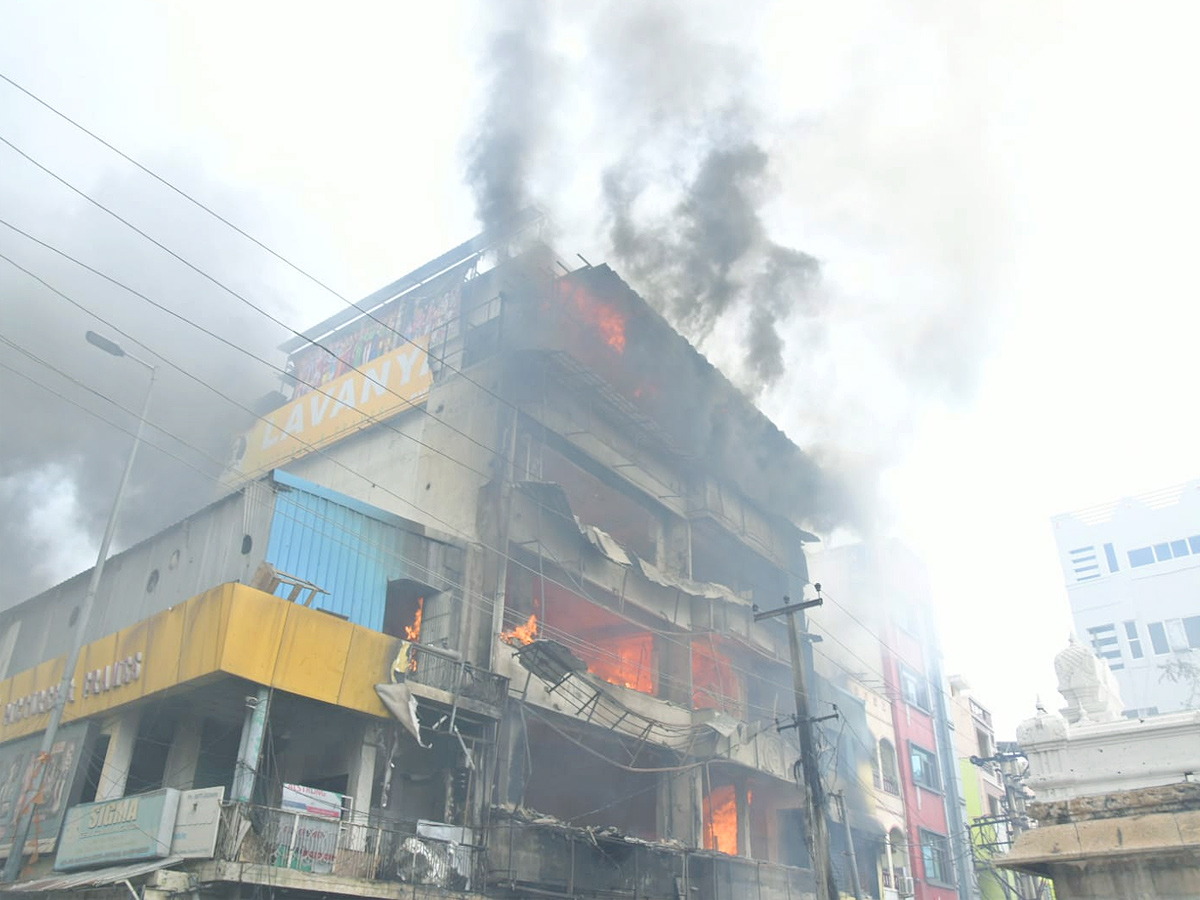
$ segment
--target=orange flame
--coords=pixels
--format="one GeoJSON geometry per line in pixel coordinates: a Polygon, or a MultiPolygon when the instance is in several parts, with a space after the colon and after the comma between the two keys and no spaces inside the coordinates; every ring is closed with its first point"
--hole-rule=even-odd
{"type": "Polygon", "coordinates": [[[653,664],[653,636],[647,632],[614,640],[598,641],[599,652],[583,654],[588,665],[588,670],[606,682],[649,694],[655,694],[657,686],[653,664]]]}
{"type": "Polygon", "coordinates": [[[419,598],[416,612],[413,624],[410,626],[404,626],[405,634],[406,638],[410,641],[418,641],[420,636],[423,616],[423,598],[419,598]]]}
{"type": "Polygon", "coordinates": [[[600,301],[581,287],[576,286],[568,295],[582,321],[598,330],[605,343],[618,353],[623,353],[626,345],[626,319],[617,309],[600,301]]]}
{"type": "Polygon", "coordinates": [[[705,848],[732,855],[738,855],[738,828],[736,795],[732,784],[713,788],[703,802],[705,848]]]}
{"type": "MultiPolygon", "coordinates": [[[[414,619],[413,624],[408,626],[404,626],[405,635],[406,639],[412,642],[416,642],[419,640],[422,626],[423,614],[423,597],[418,599],[417,608],[414,619]]],[[[417,671],[418,661],[415,649],[410,653],[409,671],[413,672],[417,671]]]]}
{"type": "Polygon", "coordinates": [[[507,643],[515,646],[531,644],[537,637],[538,631],[537,618],[536,614],[532,614],[526,622],[500,634],[500,638],[507,643]]]}

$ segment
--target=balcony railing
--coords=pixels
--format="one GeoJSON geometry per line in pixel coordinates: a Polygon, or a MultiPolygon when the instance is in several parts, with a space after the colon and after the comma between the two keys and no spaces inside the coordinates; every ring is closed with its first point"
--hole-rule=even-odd
{"type": "Polygon", "coordinates": [[[465,891],[477,882],[482,858],[479,849],[469,844],[423,835],[419,825],[357,823],[343,819],[332,819],[247,804],[226,804],[223,808],[216,854],[219,859],[337,877],[418,884],[465,891]]]}
{"type": "Polygon", "coordinates": [[[416,670],[407,674],[407,680],[496,707],[504,706],[508,691],[508,679],[503,676],[478,668],[456,658],[448,652],[432,647],[421,647],[416,650],[416,670]]]}
{"type": "Polygon", "coordinates": [[[506,821],[492,820],[487,858],[487,882],[493,888],[505,891],[505,896],[585,896],[599,898],[652,898],[685,897],[689,900],[737,900],[812,896],[814,888],[811,870],[715,852],[658,844],[580,828],[524,822],[511,818],[506,821]]]}
{"type": "Polygon", "coordinates": [[[898,796],[900,795],[900,787],[897,779],[893,776],[884,775],[881,779],[883,789],[889,793],[898,796]]]}

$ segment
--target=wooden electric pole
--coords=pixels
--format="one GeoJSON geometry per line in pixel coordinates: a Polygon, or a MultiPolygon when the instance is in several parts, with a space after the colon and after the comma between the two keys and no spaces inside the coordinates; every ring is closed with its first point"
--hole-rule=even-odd
{"type": "Polygon", "coordinates": [[[754,614],[755,622],[782,615],[786,616],[793,674],[796,716],[795,722],[800,741],[803,785],[810,854],[814,875],[816,900],[838,900],[839,895],[834,879],[826,810],[826,797],[820,776],[807,683],[807,654],[802,652],[796,619],[799,618],[799,631],[807,637],[805,609],[823,605],[821,599],[792,604],[786,596],[783,607],[754,614]]]}

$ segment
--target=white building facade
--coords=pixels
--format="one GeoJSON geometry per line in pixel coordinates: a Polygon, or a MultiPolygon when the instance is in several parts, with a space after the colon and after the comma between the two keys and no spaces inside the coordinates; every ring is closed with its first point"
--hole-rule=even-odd
{"type": "Polygon", "coordinates": [[[1052,518],[1052,523],[1076,632],[1110,667],[1124,699],[1126,716],[1139,717],[1200,707],[1200,481],[1052,518]]]}

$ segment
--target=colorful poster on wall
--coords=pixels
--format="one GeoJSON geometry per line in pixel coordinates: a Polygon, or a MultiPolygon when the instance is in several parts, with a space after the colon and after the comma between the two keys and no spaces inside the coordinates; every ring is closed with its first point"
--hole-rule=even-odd
{"type": "MultiPolygon", "coordinates": [[[[47,760],[42,792],[42,802],[38,805],[26,851],[31,852],[35,846],[42,852],[53,848],[67,809],[78,800],[86,770],[84,763],[91,748],[96,729],[89,722],[77,722],[61,727],[47,760]]],[[[11,847],[15,816],[17,809],[26,810],[32,806],[37,755],[42,738],[41,733],[0,745],[0,855],[7,855],[11,847]]]]}
{"type": "Polygon", "coordinates": [[[325,386],[353,370],[425,336],[432,336],[438,344],[457,334],[461,303],[461,273],[452,273],[452,286],[447,289],[444,283],[420,296],[404,297],[320,340],[320,346],[310,345],[289,357],[289,369],[296,381],[294,399],[325,386]]]}

